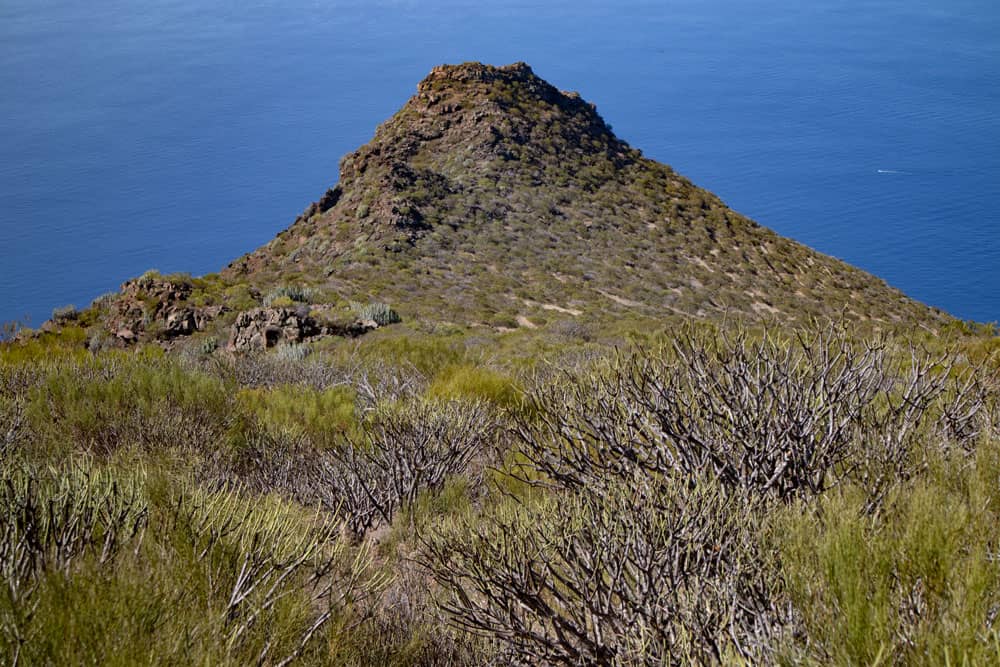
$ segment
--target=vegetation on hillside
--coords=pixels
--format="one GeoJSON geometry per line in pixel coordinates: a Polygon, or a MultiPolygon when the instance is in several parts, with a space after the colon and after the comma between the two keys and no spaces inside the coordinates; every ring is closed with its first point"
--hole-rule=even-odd
{"type": "Polygon", "coordinates": [[[42,329],[83,328],[90,350],[156,341],[165,348],[249,348],[282,346],[285,354],[309,354],[309,345],[329,336],[357,337],[375,328],[409,321],[424,331],[448,329],[490,337],[517,329],[538,329],[543,339],[562,335],[613,338],[623,333],[661,328],[686,319],[771,321],[804,325],[816,317],[853,321],[874,330],[922,328],[935,334],[950,321],[947,315],[911,300],[869,274],[779,236],[729,209],[715,196],[618,139],[592,105],[541,80],[523,63],[499,68],[471,63],[435,68],[401,110],[378,128],[372,141],[342,159],[339,182],[268,244],[237,260],[221,273],[199,277],[150,271],[80,310],[71,306],[56,310],[42,329]]]}
{"type": "Polygon", "coordinates": [[[403,109],[342,164],[341,181],[268,245],[208,277],[146,273],[85,308],[61,307],[38,332],[3,327],[0,358],[0,664],[369,665],[995,664],[1000,662],[1000,380],[1000,345],[993,327],[958,322],[906,298],[871,276],[767,231],[616,138],[591,105],[544,82],[522,64],[501,68],[470,64],[435,69],[403,109]]]}
{"type": "Polygon", "coordinates": [[[905,322],[936,328],[943,315],[912,301],[873,276],[779,236],[735,212],[667,166],[648,159],[616,137],[592,105],[543,81],[524,63],[503,67],[468,64],[435,68],[401,110],[378,128],[372,141],[343,159],[338,184],[266,246],[232,263],[224,276],[264,286],[279,280],[300,280],[350,299],[382,299],[405,308],[404,316],[487,329],[543,326],[553,320],[611,321],[621,317],[653,320],[675,315],[807,321],[816,316],[866,321],[885,328],[905,322]]]}
{"type": "Polygon", "coordinates": [[[991,664],[1000,658],[994,621],[1000,606],[1000,574],[994,561],[1000,515],[997,359],[995,339],[965,335],[921,342],[859,335],[838,327],[738,331],[691,325],[618,350],[567,343],[557,365],[484,358],[468,340],[446,342],[435,336],[349,341],[300,359],[225,354],[165,354],[154,346],[128,351],[85,352],[72,337],[50,336],[0,347],[0,442],[2,447],[0,648],[8,663],[435,664],[944,663],[991,664]]]}

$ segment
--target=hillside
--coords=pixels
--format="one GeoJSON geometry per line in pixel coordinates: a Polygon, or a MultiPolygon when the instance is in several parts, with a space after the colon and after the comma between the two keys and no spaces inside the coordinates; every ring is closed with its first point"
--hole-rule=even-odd
{"type": "Polygon", "coordinates": [[[0,345],[0,664],[367,666],[597,665],[614,667],[702,665],[1000,665],[1000,342],[995,327],[959,322],[908,299],[870,275],[774,234],[615,138],[591,106],[540,81],[524,64],[501,68],[469,64],[436,69],[372,142],[343,160],[341,180],[278,238],[217,274],[198,277],[147,272],[83,309],[59,308],[42,328],[0,345]]]}
{"type": "Polygon", "coordinates": [[[230,264],[226,277],[262,285],[297,282],[325,287],[346,299],[373,298],[390,302],[410,317],[506,327],[534,325],[531,319],[570,315],[603,321],[626,315],[655,318],[678,314],[708,319],[729,315],[797,321],[823,315],[885,323],[942,321],[942,315],[912,301],[876,277],[782,237],[726,207],[720,199],[618,139],[596,109],[574,93],[561,92],[520,63],[503,67],[471,63],[435,68],[399,112],[378,128],[372,141],[342,159],[339,182],[270,243],[230,264]]]}

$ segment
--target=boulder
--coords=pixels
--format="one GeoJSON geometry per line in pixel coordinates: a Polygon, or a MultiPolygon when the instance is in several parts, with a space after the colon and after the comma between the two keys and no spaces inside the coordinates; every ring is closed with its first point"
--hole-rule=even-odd
{"type": "Polygon", "coordinates": [[[170,338],[190,335],[197,330],[197,326],[194,311],[189,308],[180,308],[167,313],[164,321],[165,327],[163,331],[163,337],[170,338]]]}
{"type": "Polygon", "coordinates": [[[134,342],[138,339],[135,334],[131,329],[125,328],[121,328],[115,332],[115,337],[116,337],[126,343],[130,343],[134,342]]]}
{"type": "Polygon", "coordinates": [[[230,350],[243,352],[270,348],[280,343],[300,343],[307,338],[318,335],[323,332],[315,320],[308,316],[303,316],[290,308],[257,308],[239,314],[234,322],[228,346],[230,350]]]}
{"type": "Polygon", "coordinates": [[[298,309],[265,307],[242,312],[238,315],[233,325],[228,345],[229,351],[240,352],[262,351],[279,344],[300,343],[319,336],[338,336],[354,338],[379,327],[373,320],[355,320],[348,322],[326,322],[322,323],[298,309]]]}

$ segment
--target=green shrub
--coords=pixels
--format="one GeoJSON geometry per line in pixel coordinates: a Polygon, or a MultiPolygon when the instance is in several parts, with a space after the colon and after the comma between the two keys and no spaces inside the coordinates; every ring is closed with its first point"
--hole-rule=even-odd
{"type": "Polygon", "coordinates": [[[106,454],[125,447],[156,448],[179,448],[210,450],[217,446],[226,430],[233,403],[231,392],[220,379],[201,372],[184,370],[176,361],[166,358],[153,347],[142,351],[104,353],[96,357],[59,362],[50,369],[38,386],[31,390],[26,414],[33,431],[40,437],[35,446],[53,456],[71,447],[106,454]]]}
{"type": "Polygon", "coordinates": [[[397,336],[399,337],[381,338],[363,342],[358,349],[364,359],[388,364],[395,367],[412,367],[425,376],[432,376],[446,366],[459,363],[464,356],[460,340],[426,336],[397,336]]]}
{"type": "Polygon", "coordinates": [[[289,296],[279,296],[272,299],[265,298],[265,305],[274,308],[291,308],[295,303],[289,296]]]}
{"type": "Polygon", "coordinates": [[[522,393],[514,380],[490,369],[467,364],[458,364],[445,367],[435,376],[427,390],[429,396],[441,399],[477,399],[487,401],[505,407],[514,407],[520,404],[522,393]]]}
{"type": "Polygon", "coordinates": [[[270,389],[242,389],[237,396],[241,407],[269,428],[278,431],[284,430],[309,436],[316,444],[329,445],[339,436],[351,431],[358,425],[355,411],[356,395],[352,387],[338,386],[323,390],[317,390],[296,385],[283,385],[270,389]]]}
{"type": "MultiPolygon", "coordinates": [[[[881,512],[872,517],[865,513],[865,493],[848,486],[821,499],[816,507],[792,506],[776,520],[773,536],[779,546],[790,599],[800,611],[810,642],[804,654],[819,663],[856,664],[996,664],[1000,656],[1000,637],[991,623],[1000,591],[1000,576],[992,555],[1000,537],[1000,495],[994,477],[1000,471],[990,459],[998,449],[996,441],[977,457],[977,465],[960,473],[955,460],[912,485],[896,487],[881,512]]],[[[793,655],[804,650],[798,645],[787,652],[793,655]]]]}
{"type": "Polygon", "coordinates": [[[148,287],[152,285],[154,281],[160,279],[162,276],[160,272],[156,269],[149,269],[136,279],[137,284],[141,287],[148,287]]]}
{"type": "Polygon", "coordinates": [[[322,661],[324,632],[329,642],[339,643],[338,634],[364,617],[362,608],[387,582],[373,570],[367,548],[352,554],[338,536],[339,526],[272,498],[248,498],[229,492],[209,493],[187,489],[148,493],[146,477],[112,470],[77,469],[40,474],[23,470],[6,471],[0,489],[0,530],[12,540],[0,552],[6,595],[0,597],[0,653],[27,664],[198,664],[243,665],[305,657],[308,662],[322,661]]]}
{"type": "MultiPolygon", "coordinates": [[[[0,341],[0,364],[37,364],[44,365],[48,362],[60,359],[83,359],[87,357],[86,343],[88,339],[87,332],[78,325],[64,326],[60,331],[27,336],[21,341],[0,341]]],[[[19,329],[22,334],[26,334],[31,330],[19,329]]]]}

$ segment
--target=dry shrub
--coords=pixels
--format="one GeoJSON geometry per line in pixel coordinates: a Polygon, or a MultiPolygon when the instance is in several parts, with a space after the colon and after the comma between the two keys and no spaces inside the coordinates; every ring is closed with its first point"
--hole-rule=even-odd
{"type": "Polygon", "coordinates": [[[715,336],[681,335],[670,348],[621,354],[600,371],[571,376],[532,394],[516,428],[525,463],[519,475],[577,488],[609,475],[625,475],[637,470],[684,479],[707,475],[753,494],[787,498],[816,495],[845,477],[864,477],[875,501],[882,494],[886,476],[908,475],[921,464],[914,459],[915,440],[931,431],[949,434],[968,444],[982,431],[988,401],[980,371],[960,367],[955,357],[912,350],[902,357],[885,338],[854,343],[833,327],[804,334],[792,340],[741,333],[715,336]]]}
{"type": "Polygon", "coordinates": [[[412,507],[420,493],[439,490],[450,476],[466,472],[475,455],[487,453],[499,424],[496,412],[487,403],[464,401],[435,402],[417,401],[379,409],[362,426],[363,437],[330,451],[320,464],[320,483],[325,506],[341,508],[352,530],[360,535],[378,523],[391,524],[396,512],[412,507]]]}
{"type": "Polygon", "coordinates": [[[622,354],[592,372],[566,376],[529,394],[527,409],[515,413],[516,449],[507,473],[526,484],[523,505],[511,501],[428,532],[420,560],[442,589],[441,611],[456,628],[501,639],[511,661],[526,664],[671,664],[775,661],[780,644],[802,627],[786,597],[779,563],[770,556],[759,530],[775,510],[797,500],[808,504],[835,485],[854,484],[866,499],[863,510],[869,515],[879,510],[888,491],[926,468],[927,442],[940,451],[955,446],[968,447],[988,429],[992,382],[978,369],[963,367],[956,356],[899,349],[884,337],[853,343],[833,326],[787,339],[772,336],[681,334],[670,347],[622,354]]]}
{"type": "Polygon", "coordinates": [[[782,615],[776,605],[778,580],[771,577],[754,538],[757,519],[749,503],[717,485],[705,483],[693,489],[671,482],[637,478],[551,494],[529,505],[508,504],[487,515],[462,518],[427,536],[421,561],[445,591],[439,605],[455,627],[503,641],[509,660],[521,664],[668,664],[713,663],[730,656],[759,661],[781,626],[782,615]]]}

